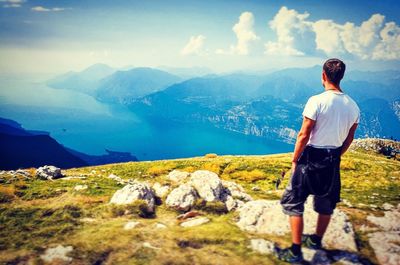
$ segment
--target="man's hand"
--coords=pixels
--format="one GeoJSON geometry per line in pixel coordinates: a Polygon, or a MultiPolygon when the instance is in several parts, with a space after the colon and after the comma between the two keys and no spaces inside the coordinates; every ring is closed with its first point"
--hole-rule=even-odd
{"type": "Polygon", "coordinates": [[[291,173],[291,175],[293,175],[297,166],[297,162],[292,162],[291,173]]]}

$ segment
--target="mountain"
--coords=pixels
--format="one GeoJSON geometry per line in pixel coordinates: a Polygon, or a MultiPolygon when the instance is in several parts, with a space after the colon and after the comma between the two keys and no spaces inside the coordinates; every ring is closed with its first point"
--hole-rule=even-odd
{"type": "Polygon", "coordinates": [[[116,70],[104,64],[95,64],[91,66],[80,72],[76,72],[72,71],[60,76],[54,78],[47,81],[47,85],[53,88],[62,89],[68,89],[78,91],[86,94],[93,95],[95,90],[98,86],[100,80],[114,73],[116,70]]]}
{"type": "Polygon", "coordinates": [[[12,169],[32,167],[37,167],[51,164],[62,168],[66,168],[87,166],[88,164],[79,158],[73,155],[55,140],[48,135],[38,135],[32,134],[25,130],[20,126],[13,126],[8,122],[0,124],[0,168],[8,170],[12,169]]]}
{"type": "Polygon", "coordinates": [[[12,169],[32,167],[37,167],[45,165],[54,165],[63,168],[80,167],[90,165],[95,165],[122,162],[137,161],[137,158],[129,153],[112,151],[106,150],[108,154],[99,156],[89,155],[67,148],[59,143],[46,132],[26,130],[18,123],[9,119],[0,118],[0,169],[12,169]]]}
{"type": "MultiPolygon", "coordinates": [[[[242,74],[193,78],[171,86],[165,89],[134,100],[129,105],[130,109],[134,112],[177,121],[196,123],[209,123],[216,127],[245,134],[265,137],[286,142],[293,143],[298,130],[301,124],[301,115],[304,105],[309,97],[324,92],[320,83],[321,67],[313,67],[305,69],[298,68],[292,69],[287,69],[260,76],[242,74]]],[[[399,121],[399,108],[400,88],[398,82],[392,81],[393,85],[357,80],[343,81],[342,87],[359,105],[362,113],[361,122],[356,135],[360,137],[391,137],[400,138],[399,121]],[[374,107],[374,112],[370,108],[371,103],[374,107]]],[[[357,73],[359,79],[361,74],[357,73]]]]}
{"type": "Polygon", "coordinates": [[[160,66],[156,68],[170,73],[178,76],[184,79],[189,79],[191,78],[204,76],[213,74],[212,70],[206,67],[189,67],[187,68],[181,67],[160,66]]]}
{"type": "Polygon", "coordinates": [[[111,151],[107,149],[105,150],[107,154],[103,155],[90,155],[68,148],[66,148],[69,152],[76,156],[80,158],[92,166],[97,165],[101,165],[115,163],[138,161],[138,159],[130,153],[128,152],[123,152],[111,151]]]}
{"type": "Polygon", "coordinates": [[[135,99],[163,89],[182,80],[177,76],[161,70],[149,68],[135,68],[127,71],[118,71],[106,78],[102,79],[96,90],[96,98],[101,101],[111,103],[117,103],[126,104],[135,99]]]}

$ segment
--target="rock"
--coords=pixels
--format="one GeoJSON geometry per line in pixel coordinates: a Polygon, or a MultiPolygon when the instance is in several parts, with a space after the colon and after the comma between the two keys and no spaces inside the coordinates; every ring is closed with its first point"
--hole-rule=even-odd
{"type": "Polygon", "coordinates": [[[253,250],[262,254],[267,254],[265,255],[271,254],[275,253],[274,252],[275,243],[272,242],[264,239],[251,239],[249,247],[253,249],[253,250]]]}
{"type": "Polygon", "coordinates": [[[111,174],[107,177],[109,178],[116,181],[118,184],[123,184],[127,183],[127,182],[118,176],[113,174],[111,174]]]}
{"type": "Polygon", "coordinates": [[[260,200],[256,200],[245,203],[241,209],[239,210],[240,218],[237,224],[241,229],[246,231],[258,233],[272,234],[283,235],[289,232],[288,218],[282,213],[282,209],[279,201],[260,200]]]}
{"type": "Polygon", "coordinates": [[[396,265],[400,264],[400,232],[375,232],[370,234],[369,235],[369,244],[373,249],[378,260],[380,264],[391,265],[396,265]]]}
{"type": "Polygon", "coordinates": [[[400,221],[399,223],[400,217],[400,211],[396,209],[392,211],[385,211],[383,217],[376,217],[372,215],[367,216],[367,220],[376,225],[382,229],[388,231],[400,231],[400,221]]]}
{"type": "Polygon", "coordinates": [[[191,227],[196,226],[207,223],[211,220],[206,217],[198,217],[200,218],[196,218],[190,219],[187,221],[181,223],[180,226],[185,227],[191,227]]]}
{"type": "MultiPolygon", "coordinates": [[[[314,250],[303,247],[302,249],[303,255],[304,260],[305,260],[304,264],[315,264],[322,265],[339,264],[336,262],[340,262],[340,264],[357,265],[365,264],[360,261],[360,257],[357,254],[346,251],[335,250],[335,252],[329,254],[324,250],[314,250]]],[[[267,255],[274,255],[274,249],[279,248],[276,243],[268,240],[262,239],[251,239],[249,247],[255,251],[267,255]]]]}
{"type": "Polygon", "coordinates": [[[253,188],[252,186],[252,191],[260,191],[261,190],[259,186],[254,186],[253,188]]]}
{"type": "Polygon", "coordinates": [[[345,204],[347,207],[352,208],[354,207],[353,204],[351,204],[348,200],[344,199],[342,200],[343,204],[345,204]]]}
{"type": "Polygon", "coordinates": [[[179,220],[184,220],[186,219],[195,217],[201,215],[201,213],[197,211],[189,211],[189,212],[182,214],[178,215],[177,218],[179,220]]]}
{"type": "Polygon", "coordinates": [[[143,248],[144,247],[157,250],[162,249],[157,247],[152,246],[149,242],[144,242],[143,244],[143,248]]]}
{"type": "Polygon", "coordinates": [[[188,172],[176,170],[173,170],[168,174],[167,178],[172,181],[175,182],[179,183],[184,181],[185,180],[190,176],[190,173],[188,172]]]}
{"type": "Polygon", "coordinates": [[[134,228],[140,224],[140,222],[136,221],[130,221],[124,225],[124,230],[130,230],[134,228]]]}
{"type": "Polygon", "coordinates": [[[235,199],[231,196],[227,196],[224,202],[227,210],[230,211],[238,209],[244,205],[244,202],[240,200],[236,199],[235,199]]]}
{"type": "MultiPolygon", "coordinates": [[[[237,224],[242,230],[262,234],[268,234],[283,235],[291,232],[290,231],[288,220],[288,216],[284,215],[279,201],[258,200],[245,203],[239,210],[239,220],[237,224]]],[[[352,251],[357,251],[357,247],[355,241],[355,235],[352,226],[345,213],[338,209],[337,208],[332,216],[331,222],[323,239],[323,244],[333,248],[352,251]]],[[[304,223],[305,224],[304,231],[305,234],[310,234],[315,233],[316,220],[318,215],[312,210],[312,201],[309,197],[309,201],[305,204],[304,223]]]]}
{"type": "Polygon", "coordinates": [[[16,170],[15,174],[17,174],[22,176],[26,179],[30,179],[31,177],[30,173],[28,171],[20,169],[19,169],[17,170],[16,170]]]}
{"type": "Polygon", "coordinates": [[[303,258],[311,264],[325,265],[329,265],[333,263],[328,257],[326,252],[323,250],[314,250],[306,248],[302,248],[303,256],[303,258]]]}
{"type": "Polygon", "coordinates": [[[196,190],[191,186],[188,184],[182,184],[177,188],[176,188],[167,196],[166,203],[167,206],[170,207],[183,211],[188,211],[195,203],[198,197],[196,190]]]}
{"type": "Polygon", "coordinates": [[[387,211],[390,210],[391,210],[395,208],[392,204],[386,203],[385,202],[382,206],[383,209],[387,211]]]}
{"type": "Polygon", "coordinates": [[[152,187],[155,192],[156,195],[161,198],[162,197],[163,197],[167,194],[170,189],[170,186],[166,185],[162,186],[160,183],[156,182],[157,183],[154,183],[152,187]]]}
{"type": "Polygon", "coordinates": [[[45,253],[40,256],[41,259],[46,262],[51,263],[56,260],[59,260],[67,262],[71,262],[72,260],[72,258],[67,256],[67,254],[71,252],[73,249],[73,247],[71,246],[67,246],[65,247],[61,245],[59,245],[56,247],[46,249],[45,253]]]}
{"type": "Polygon", "coordinates": [[[133,182],[127,185],[121,189],[116,191],[112,197],[109,203],[120,204],[129,204],[137,200],[143,200],[147,202],[149,212],[154,212],[155,208],[155,195],[149,185],[145,183],[137,182],[133,182]]]}
{"type": "Polygon", "coordinates": [[[74,188],[75,191],[79,191],[88,189],[88,186],[86,185],[76,185],[74,188]]]}
{"type": "Polygon", "coordinates": [[[45,165],[47,166],[39,167],[36,171],[36,176],[40,178],[41,179],[47,180],[51,180],[56,179],[64,177],[63,176],[61,172],[61,169],[54,166],[49,166],[45,165]]]}
{"type": "Polygon", "coordinates": [[[222,180],[222,184],[224,187],[226,192],[234,198],[239,199],[244,201],[248,201],[252,200],[252,197],[245,192],[242,186],[234,182],[222,180]]]}
{"type": "Polygon", "coordinates": [[[161,223],[156,223],[155,226],[155,228],[159,229],[163,229],[167,228],[167,226],[161,223]]]}
{"type": "Polygon", "coordinates": [[[217,174],[213,172],[206,170],[198,170],[191,174],[190,183],[196,190],[200,197],[209,202],[216,201],[220,200],[224,189],[221,181],[217,174]]]}
{"type": "Polygon", "coordinates": [[[94,218],[86,217],[84,218],[79,219],[83,222],[88,223],[94,223],[98,221],[94,218]]]}

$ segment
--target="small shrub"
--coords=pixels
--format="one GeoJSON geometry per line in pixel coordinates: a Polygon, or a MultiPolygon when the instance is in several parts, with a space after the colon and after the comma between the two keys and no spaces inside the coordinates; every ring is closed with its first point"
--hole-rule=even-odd
{"type": "Polygon", "coordinates": [[[0,203],[7,203],[11,202],[14,198],[15,197],[13,188],[7,187],[0,187],[0,203]]]}
{"type": "Polygon", "coordinates": [[[250,171],[240,171],[234,172],[230,174],[233,179],[237,179],[250,182],[256,182],[256,181],[265,179],[267,177],[265,172],[262,171],[258,169],[254,169],[250,171]]]}
{"type": "Polygon", "coordinates": [[[216,158],[218,155],[215,153],[209,153],[205,155],[205,158],[216,158]]]}
{"type": "Polygon", "coordinates": [[[168,173],[176,167],[176,165],[172,164],[164,164],[160,165],[156,165],[151,167],[147,169],[147,173],[150,175],[158,176],[164,174],[168,173]]]}
{"type": "Polygon", "coordinates": [[[220,173],[220,166],[218,164],[212,163],[206,163],[202,166],[201,170],[207,170],[215,173],[218,174],[220,173]]]}

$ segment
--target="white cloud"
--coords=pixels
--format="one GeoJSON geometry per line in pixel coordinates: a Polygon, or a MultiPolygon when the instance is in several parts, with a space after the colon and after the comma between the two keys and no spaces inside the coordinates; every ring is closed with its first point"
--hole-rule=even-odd
{"type": "Polygon", "coordinates": [[[383,60],[396,60],[400,59],[400,28],[396,23],[392,22],[384,24],[385,17],[380,14],[375,14],[358,26],[353,23],[349,22],[342,24],[337,23],[332,20],[324,20],[312,21],[308,20],[309,13],[300,14],[294,9],[290,10],[283,6],[269,24],[272,30],[274,30],[277,36],[277,42],[268,41],[265,45],[265,54],[299,55],[313,54],[315,50],[319,50],[330,56],[348,55],[352,55],[362,59],[383,60]]]}
{"type": "Polygon", "coordinates": [[[203,54],[203,48],[206,37],[202,35],[197,35],[199,36],[194,36],[190,37],[189,41],[181,51],[181,54],[186,56],[187,55],[199,55],[203,54]]]}
{"type": "Polygon", "coordinates": [[[66,8],[55,7],[53,8],[47,8],[40,6],[36,6],[31,8],[32,11],[41,12],[49,12],[54,11],[54,12],[66,10],[66,8]]]}
{"type": "Polygon", "coordinates": [[[259,40],[259,38],[254,32],[254,15],[250,12],[243,12],[240,16],[238,22],[234,25],[232,29],[236,35],[237,41],[237,45],[231,45],[228,51],[221,49],[217,49],[216,52],[218,54],[234,54],[245,55],[249,54],[249,47],[252,42],[259,40]]]}
{"type": "Polygon", "coordinates": [[[5,8],[16,8],[21,7],[21,5],[26,1],[24,0],[0,0],[0,2],[4,2],[5,4],[2,6],[5,8]]]}
{"type": "Polygon", "coordinates": [[[275,42],[270,41],[265,44],[265,54],[292,55],[298,56],[303,55],[305,50],[310,50],[309,43],[310,45],[309,38],[314,38],[312,30],[312,22],[306,20],[310,16],[306,12],[302,14],[293,9],[289,10],[287,7],[283,6],[269,23],[270,28],[277,34],[277,41],[275,42]]]}

